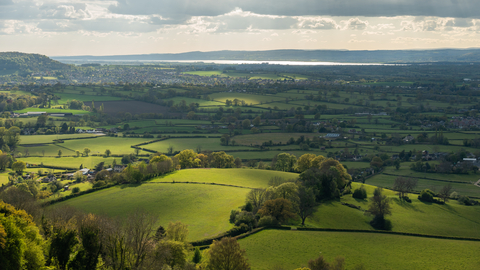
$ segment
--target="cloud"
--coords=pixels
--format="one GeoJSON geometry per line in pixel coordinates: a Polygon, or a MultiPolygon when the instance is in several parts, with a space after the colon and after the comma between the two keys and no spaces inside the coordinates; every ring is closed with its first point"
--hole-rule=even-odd
{"type": "Polygon", "coordinates": [[[237,8],[259,14],[287,16],[369,16],[373,17],[386,16],[428,16],[470,18],[480,18],[478,10],[478,0],[400,0],[342,0],[299,0],[295,1],[251,0],[199,0],[195,1],[187,0],[119,0],[108,8],[112,13],[142,15],[157,14],[166,17],[186,20],[192,16],[219,16],[237,8]]]}
{"type": "Polygon", "coordinates": [[[297,17],[298,21],[299,21],[297,25],[299,27],[297,28],[316,29],[328,30],[335,29],[339,29],[340,27],[333,19],[320,17],[297,17]]]}
{"type": "Polygon", "coordinates": [[[368,21],[363,21],[357,18],[352,18],[346,21],[342,21],[344,24],[343,30],[362,30],[366,29],[368,25],[368,21]]]}

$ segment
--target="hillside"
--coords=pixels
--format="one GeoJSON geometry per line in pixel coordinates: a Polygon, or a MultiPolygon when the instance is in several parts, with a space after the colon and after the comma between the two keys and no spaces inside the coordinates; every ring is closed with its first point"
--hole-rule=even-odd
{"type": "Polygon", "coordinates": [[[17,72],[34,72],[51,71],[69,69],[70,66],[51,59],[45,55],[35,54],[22,53],[18,52],[0,52],[0,74],[9,74],[17,72]]]}
{"type": "Polygon", "coordinates": [[[61,61],[69,60],[72,61],[159,61],[164,60],[168,61],[201,60],[229,60],[274,61],[313,61],[336,62],[356,62],[361,63],[384,62],[476,62],[480,61],[480,49],[438,49],[436,50],[388,50],[366,51],[328,50],[280,50],[258,51],[227,51],[195,52],[189,52],[173,54],[152,54],[130,55],[92,56],[60,56],[51,58],[61,61]]]}

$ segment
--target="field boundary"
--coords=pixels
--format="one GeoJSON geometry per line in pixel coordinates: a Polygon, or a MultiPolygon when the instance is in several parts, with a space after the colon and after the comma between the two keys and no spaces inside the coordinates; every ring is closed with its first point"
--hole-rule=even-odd
{"type": "MultiPolygon", "coordinates": [[[[430,178],[422,177],[415,177],[411,176],[412,178],[421,179],[436,181],[444,182],[457,183],[467,184],[471,184],[471,182],[460,181],[446,180],[430,178]]],[[[409,177],[409,176],[386,173],[382,173],[385,175],[395,176],[404,177],[409,177]]]]}
{"type": "Polygon", "coordinates": [[[153,182],[149,181],[151,182],[145,182],[141,184],[178,184],[176,183],[185,184],[195,184],[214,185],[223,186],[240,188],[251,189],[259,189],[257,188],[243,186],[233,185],[216,183],[212,182],[203,182],[185,181],[176,181],[168,182],[164,181],[160,182],[153,182]]]}
{"type": "Polygon", "coordinates": [[[444,239],[453,240],[476,241],[480,242],[480,238],[457,237],[451,236],[431,235],[427,234],[423,234],[403,232],[397,232],[378,230],[367,230],[345,229],[322,228],[305,228],[297,227],[298,232],[299,231],[317,231],[338,232],[342,232],[365,233],[374,233],[387,234],[407,236],[420,237],[431,238],[444,239]]]}

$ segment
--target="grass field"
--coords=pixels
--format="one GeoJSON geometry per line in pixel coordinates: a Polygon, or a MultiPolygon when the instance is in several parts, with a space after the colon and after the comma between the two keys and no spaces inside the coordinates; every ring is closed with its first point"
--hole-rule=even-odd
{"type": "Polygon", "coordinates": [[[216,101],[223,102],[223,103],[228,99],[233,101],[235,99],[244,100],[246,104],[259,104],[262,102],[266,102],[279,101],[284,100],[284,98],[276,96],[270,95],[256,95],[252,94],[236,93],[228,93],[225,92],[221,93],[216,93],[209,96],[216,101]]]}
{"type": "Polygon", "coordinates": [[[60,114],[65,113],[71,113],[75,115],[78,114],[90,114],[90,112],[81,110],[63,109],[42,108],[41,108],[25,108],[27,109],[17,110],[16,109],[15,113],[37,112],[56,113],[60,114]]]}
{"type": "Polygon", "coordinates": [[[313,134],[303,133],[276,133],[273,135],[270,133],[262,133],[258,134],[239,135],[232,138],[239,144],[246,145],[260,145],[264,142],[269,142],[270,140],[274,143],[286,143],[292,136],[296,140],[301,136],[305,136],[305,138],[310,138],[311,140],[314,136],[313,134]]]}
{"type": "Polygon", "coordinates": [[[20,144],[40,144],[51,143],[55,140],[62,139],[82,138],[95,137],[100,135],[92,134],[88,134],[82,133],[84,134],[71,134],[39,135],[21,135],[20,138],[20,144]]]}
{"type": "Polygon", "coordinates": [[[95,156],[90,156],[88,157],[64,157],[60,158],[56,157],[36,157],[18,158],[18,159],[30,164],[34,164],[39,165],[43,163],[43,165],[56,166],[64,167],[79,168],[81,164],[85,168],[92,168],[96,165],[101,162],[105,162],[105,166],[112,164],[114,159],[116,159],[117,164],[119,164],[122,158],[116,158],[111,157],[107,158],[95,156]]]}
{"type": "MultiPolygon", "coordinates": [[[[386,217],[392,222],[392,231],[449,236],[480,238],[480,232],[478,229],[480,225],[480,207],[473,207],[461,205],[454,200],[442,205],[421,202],[417,199],[417,195],[411,194],[412,203],[400,202],[394,192],[389,190],[384,190],[384,194],[391,197],[392,215],[386,217]]],[[[368,224],[372,217],[365,215],[363,211],[344,206],[339,201],[332,201],[320,205],[312,218],[306,220],[306,225],[313,227],[347,229],[363,229],[370,230],[373,228],[368,224]]],[[[351,197],[351,195],[347,195],[342,197],[341,201],[353,204],[359,206],[364,210],[368,209],[369,200],[358,200],[351,197]]],[[[368,197],[372,197],[374,186],[363,185],[367,188],[368,197]]],[[[356,188],[361,185],[358,183],[353,183],[352,187],[356,188]]]]}
{"type": "Polygon", "coordinates": [[[273,177],[281,177],[287,180],[290,179],[296,179],[299,174],[277,171],[273,171],[250,169],[210,169],[192,169],[177,171],[166,176],[157,178],[150,182],[165,182],[182,181],[201,182],[233,185],[254,188],[264,188],[268,187],[268,181],[273,177]],[[228,178],[224,176],[228,174],[228,178]]]}
{"type": "Polygon", "coordinates": [[[171,139],[165,140],[142,146],[142,147],[164,153],[168,151],[168,147],[172,146],[174,149],[174,151],[180,151],[186,149],[196,149],[199,145],[202,150],[218,151],[222,150],[225,151],[230,150],[249,149],[249,147],[243,146],[226,146],[220,145],[220,138],[196,138],[182,139],[171,139]]]}
{"type": "Polygon", "coordinates": [[[295,269],[307,265],[308,261],[322,255],[329,261],[333,261],[335,257],[342,255],[345,259],[346,269],[351,269],[356,265],[363,264],[366,269],[478,269],[480,265],[480,258],[477,253],[480,248],[480,242],[438,239],[382,234],[334,232],[315,232],[266,230],[238,241],[242,248],[246,249],[248,259],[253,269],[264,270],[278,268],[289,270],[295,269]]]}
{"type": "Polygon", "coordinates": [[[240,207],[244,202],[248,189],[220,186],[197,184],[172,184],[146,183],[139,186],[117,186],[85,195],[54,205],[54,207],[66,204],[76,207],[81,211],[107,215],[113,217],[127,218],[129,214],[141,209],[158,217],[157,225],[167,226],[169,222],[181,221],[189,226],[189,240],[192,241],[214,236],[230,229],[233,225],[229,223],[228,218],[231,210],[240,207]]]}

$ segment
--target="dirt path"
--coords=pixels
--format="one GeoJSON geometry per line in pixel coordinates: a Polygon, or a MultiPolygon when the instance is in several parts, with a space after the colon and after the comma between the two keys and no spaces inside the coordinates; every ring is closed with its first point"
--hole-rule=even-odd
{"type": "Polygon", "coordinates": [[[474,184],[475,186],[480,187],[480,179],[475,183],[474,184]]]}

